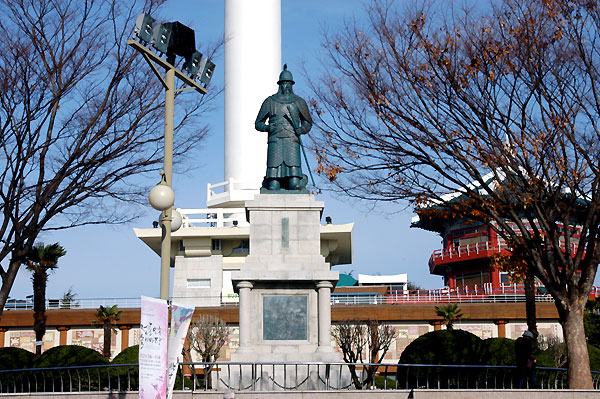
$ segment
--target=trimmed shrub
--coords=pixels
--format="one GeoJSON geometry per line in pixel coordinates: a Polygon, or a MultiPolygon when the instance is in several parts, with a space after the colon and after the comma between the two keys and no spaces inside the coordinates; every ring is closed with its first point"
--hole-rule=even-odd
{"type": "Polygon", "coordinates": [[[111,364],[137,364],[139,361],[139,345],[135,345],[127,348],[121,352],[112,360],[111,364]]]}
{"type": "MultiPolygon", "coordinates": [[[[448,365],[483,365],[487,356],[486,347],[480,338],[469,332],[461,330],[441,330],[428,333],[416,339],[405,349],[400,358],[399,364],[425,364],[448,365]]],[[[440,367],[424,367],[399,367],[396,377],[400,389],[427,388],[431,387],[440,389],[475,387],[485,386],[485,376],[480,375],[480,371],[477,367],[456,369],[440,367]]]]}
{"type": "Polygon", "coordinates": [[[66,345],[52,348],[40,355],[33,363],[32,367],[38,368],[53,367],[86,366],[108,364],[108,362],[101,354],[94,350],[82,346],[74,345],[66,345]]]}
{"type": "MultiPolygon", "coordinates": [[[[138,366],[124,366],[122,367],[113,367],[110,371],[112,386],[116,386],[119,380],[124,381],[129,380],[130,388],[134,390],[139,389],[138,366]]],[[[135,345],[127,348],[121,352],[112,360],[111,364],[115,365],[118,364],[138,364],[139,360],[139,345],[135,345]]]]}
{"type": "Polygon", "coordinates": [[[553,367],[551,368],[557,367],[555,360],[549,349],[541,351],[535,351],[534,354],[536,357],[536,366],[539,367],[553,367]]]}
{"type": "Polygon", "coordinates": [[[401,355],[399,363],[404,364],[429,364],[452,365],[475,365],[484,364],[486,357],[486,347],[480,338],[469,332],[461,330],[441,330],[427,333],[416,339],[410,344],[406,348],[401,355]]]}
{"type": "Polygon", "coordinates": [[[33,353],[23,349],[14,347],[6,347],[4,348],[0,348],[0,370],[11,370],[29,368],[32,366],[34,359],[36,355],[33,353]]]}
{"type": "Polygon", "coordinates": [[[486,355],[483,363],[489,365],[510,366],[514,366],[516,364],[515,355],[515,340],[504,338],[489,338],[483,341],[485,348],[486,355]]]}
{"type": "Polygon", "coordinates": [[[588,352],[590,361],[590,367],[592,371],[600,371],[600,349],[597,347],[590,344],[587,345],[588,348],[588,352]]]}

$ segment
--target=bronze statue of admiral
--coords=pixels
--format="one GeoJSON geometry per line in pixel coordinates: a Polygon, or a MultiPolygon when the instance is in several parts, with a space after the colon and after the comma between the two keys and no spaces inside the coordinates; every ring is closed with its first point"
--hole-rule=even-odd
{"type": "Polygon", "coordinates": [[[264,100],[255,122],[256,130],[268,133],[267,167],[262,192],[270,192],[268,191],[303,193],[308,192],[306,189],[307,177],[302,173],[300,152],[302,143],[300,136],[309,132],[313,123],[305,100],[293,93],[292,86],[294,82],[291,72],[287,70],[287,65],[284,65],[284,70],[280,73],[278,82],[279,88],[278,92],[264,100]]]}

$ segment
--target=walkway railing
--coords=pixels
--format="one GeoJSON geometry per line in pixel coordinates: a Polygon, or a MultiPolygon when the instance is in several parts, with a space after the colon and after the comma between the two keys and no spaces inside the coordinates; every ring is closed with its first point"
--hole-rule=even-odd
{"type": "MultiPolygon", "coordinates": [[[[216,362],[212,363],[180,363],[174,389],[181,392],[214,391],[293,391],[367,389],[384,390],[412,389],[518,389],[518,379],[515,366],[453,365],[404,364],[322,363],[309,362],[253,363],[216,362]],[[364,366],[378,366],[374,381],[369,383],[364,366]],[[354,383],[349,370],[349,365],[357,369],[357,379],[354,383]]],[[[33,393],[113,391],[121,392],[135,391],[139,389],[138,364],[7,370],[0,371],[0,393],[33,393]]],[[[536,378],[540,389],[568,389],[566,369],[539,367],[536,371],[536,378]]],[[[600,372],[593,372],[594,389],[600,389],[600,372]]]]}
{"type": "MultiPolygon", "coordinates": [[[[331,297],[331,305],[371,305],[394,304],[457,303],[492,303],[525,302],[525,293],[523,285],[517,284],[503,284],[498,288],[492,288],[491,284],[484,284],[483,286],[461,287],[454,289],[445,288],[434,290],[419,290],[413,291],[403,290],[391,291],[387,294],[369,293],[333,293],[331,297]]],[[[47,299],[46,304],[46,309],[96,309],[100,306],[112,306],[116,304],[121,308],[139,308],[141,304],[140,298],[92,298],[67,300],[61,299],[47,299]]],[[[239,306],[234,295],[230,294],[225,297],[203,297],[185,298],[179,297],[171,299],[184,303],[200,299],[204,301],[212,299],[223,306],[239,306]]],[[[5,306],[4,310],[33,310],[33,303],[31,299],[22,300],[9,299],[5,306]]],[[[544,291],[543,287],[537,287],[536,302],[552,302],[553,298],[544,291]]],[[[600,287],[593,287],[589,298],[595,298],[600,296],[600,287]]]]}
{"type": "MultiPolygon", "coordinates": [[[[121,308],[140,308],[141,304],[141,297],[135,298],[99,298],[77,299],[66,300],[64,299],[46,299],[46,309],[97,309],[100,305],[105,306],[112,306],[116,304],[121,308]]],[[[33,299],[20,300],[14,299],[9,299],[5,305],[4,310],[33,310],[33,299]]]]}

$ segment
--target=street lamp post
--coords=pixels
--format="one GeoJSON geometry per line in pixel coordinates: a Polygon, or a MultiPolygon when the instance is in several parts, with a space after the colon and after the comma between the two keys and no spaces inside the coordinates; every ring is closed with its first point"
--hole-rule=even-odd
{"type": "MultiPolygon", "coordinates": [[[[172,190],[173,158],[173,149],[174,101],[174,68],[170,68],[166,70],[165,107],[164,138],[164,173],[167,184],[172,190]]],[[[172,217],[172,212],[173,206],[163,211],[161,219],[161,261],[160,284],[160,298],[165,300],[169,298],[170,277],[170,269],[172,217]]]]}
{"type": "Polygon", "coordinates": [[[127,43],[142,55],[162,84],[165,89],[165,112],[164,135],[164,170],[161,183],[151,190],[150,197],[151,205],[156,209],[162,211],[160,223],[162,232],[161,237],[161,261],[160,284],[160,299],[169,300],[171,243],[171,231],[174,196],[172,189],[173,159],[174,93],[174,92],[189,89],[193,89],[201,94],[206,94],[207,90],[194,80],[168,62],[161,58],[139,42],[130,39],[127,43]],[[189,86],[178,90],[175,89],[175,76],[189,86]],[[157,65],[166,70],[164,78],[158,69],[157,65]]]}

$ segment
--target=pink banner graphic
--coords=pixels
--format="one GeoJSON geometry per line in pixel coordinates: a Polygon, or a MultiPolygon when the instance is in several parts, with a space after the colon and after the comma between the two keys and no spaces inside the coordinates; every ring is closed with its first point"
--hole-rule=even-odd
{"type": "Polygon", "coordinates": [[[178,365],[182,356],[182,351],[194,310],[194,308],[188,308],[178,304],[172,303],[171,310],[171,326],[168,341],[167,384],[167,399],[171,399],[175,382],[178,365]]]}
{"type": "Polygon", "coordinates": [[[139,399],[166,399],[167,342],[168,320],[168,306],[166,301],[142,296],[141,301],[140,342],[139,347],[139,399]]]}

